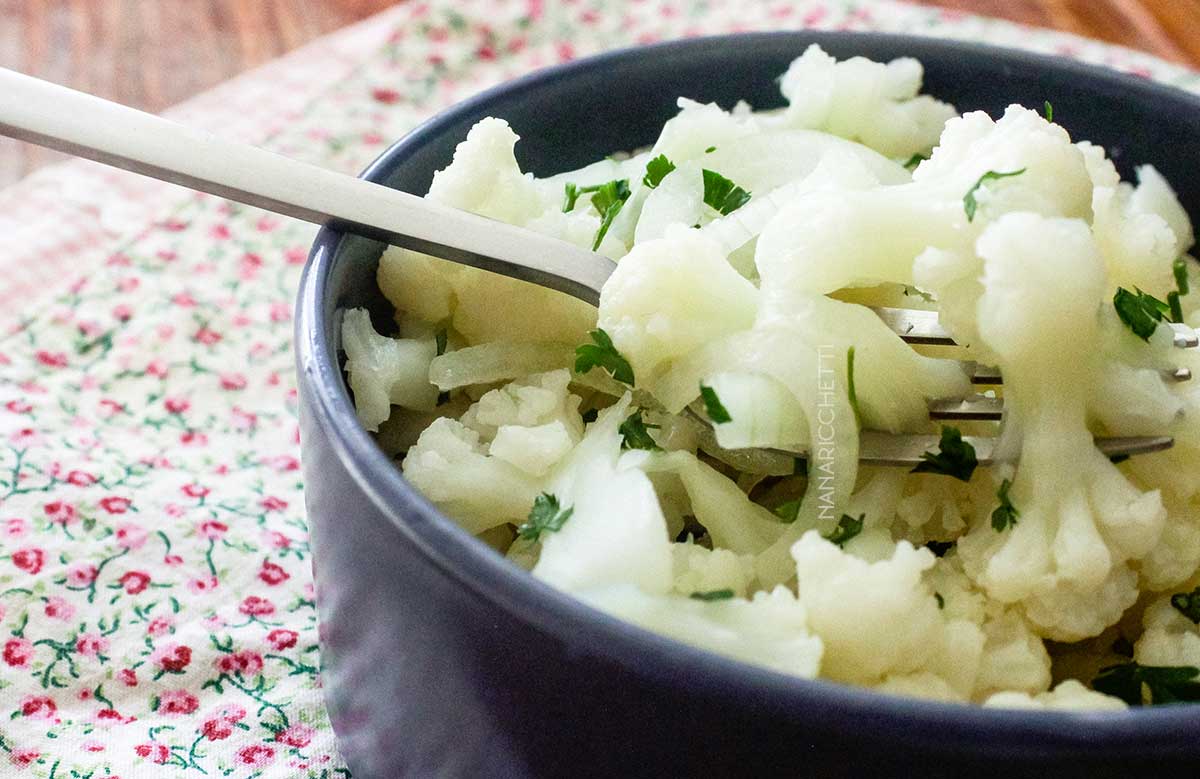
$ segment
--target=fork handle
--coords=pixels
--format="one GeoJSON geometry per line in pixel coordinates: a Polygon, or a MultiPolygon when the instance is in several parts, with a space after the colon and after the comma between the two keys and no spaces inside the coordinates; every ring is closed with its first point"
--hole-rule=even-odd
{"type": "Polygon", "coordinates": [[[413,195],[236,142],[93,96],[0,67],[0,134],[317,224],[365,235],[388,243],[548,287],[597,305],[601,287],[615,266],[609,259],[556,239],[425,200],[413,195]]]}

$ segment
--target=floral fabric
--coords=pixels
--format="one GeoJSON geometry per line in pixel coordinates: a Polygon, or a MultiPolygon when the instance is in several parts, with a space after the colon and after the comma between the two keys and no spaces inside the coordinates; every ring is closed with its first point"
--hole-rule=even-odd
{"type": "MultiPolygon", "coordinates": [[[[124,190],[143,222],[123,235],[93,233],[71,275],[34,301],[26,284],[0,293],[18,320],[0,343],[0,775],[51,777],[223,776],[316,777],[346,776],[321,699],[319,645],[300,470],[291,346],[293,297],[315,228],[228,202],[175,189],[124,190]]],[[[811,26],[963,36],[1081,57],[1200,90],[1200,77],[1146,56],[1059,34],[934,10],[880,2],[588,1],[562,3],[435,0],[402,5],[370,24],[383,46],[361,52],[353,71],[310,99],[285,125],[264,118],[257,137],[271,148],[345,171],[357,171],[418,121],[470,94],[531,69],[618,46],[707,33],[811,26]]],[[[10,268],[37,260],[20,242],[4,247],[0,263],[10,268]]],[[[75,202],[58,217],[86,218],[75,202]]],[[[261,91],[267,73],[244,82],[261,91]]],[[[20,185],[2,197],[20,201],[20,185]]]]}

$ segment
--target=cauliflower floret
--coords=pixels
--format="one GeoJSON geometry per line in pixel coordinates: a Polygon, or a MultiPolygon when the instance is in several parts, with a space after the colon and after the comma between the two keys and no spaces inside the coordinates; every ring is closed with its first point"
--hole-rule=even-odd
{"type": "Polygon", "coordinates": [[[956,114],[953,107],[927,96],[918,96],[923,76],[922,65],[914,59],[904,57],[883,65],[857,56],[840,63],[814,44],[791,64],[781,80],[781,91],[790,103],[781,118],[789,126],[823,130],[864,144],[889,157],[905,159],[933,148],[946,121],[956,114]]]}
{"type": "Polygon", "coordinates": [[[432,201],[466,210],[507,223],[522,225],[542,213],[551,203],[543,202],[532,175],[522,173],[514,155],[514,149],[518,136],[503,119],[488,117],[476,123],[457,147],[451,165],[435,174],[427,197],[432,201]]]}
{"type": "Polygon", "coordinates": [[[617,349],[629,360],[639,384],[649,381],[662,365],[724,335],[748,328],[754,320],[758,294],[754,286],[731,267],[715,243],[692,230],[672,229],[666,237],[637,245],[621,262],[602,290],[598,325],[608,333],[617,349]]]}
{"type": "Polygon", "coordinates": [[[506,522],[523,523],[539,491],[540,485],[531,475],[498,458],[489,456],[478,432],[453,419],[439,418],[423,431],[416,445],[411,448],[402,465],[403,475],[427,498],[472,533],[479,533],[506,522]]]}
{"type": "Polygon", "coordinates": [[[716,548],[710,550],[690,542],[672,544],[673,568],[673,590],[680,595],[690,595],[694,593],[731,590],[740,597],[745,597],[754,575],[752,556],[738,554],[726,549],[716,548]]]}
{"type": "Polygon", "coordinates": [[[946,619],[922,573],[934,565],[935,557],[928,551],[900,541],[890,559],[871,564],[849,554],[810,530],[791,548],[796,564],[799,599],[808,611],[810,629],[823,640],[827,650],[821,673],[838,681],[877,685],[890,676],[927,672],[942,678],[956,693],[957,698],[965,700],[973,689],[984,642],[983,632],[968,620],[946,619]]]}
{"type": "Polygon", "coordinates": [[[1093,636],[1118,619],[1137,597],[1137,579],[1127,562],[1144,556],[1156,543],[1166,517],[1158,491],[1142,492],[1096,449],[1086,424],[1087,393],[1097,374],[1100,360],[1091,347],[1098,329],[1097,309],[1105,294],[1104,265],[1084,221],[1048,219],[1032,214],[1009,214],[994,223],[980,239],[977,250],[984,261],[983,292],[978,304],[979,334],[998,359],[1005,378],[1007,421],[997,451],[1000,457],[1019,455],[1018,468],[1008,497],[1019,513],[1015,524],[996,529],[984,513],[958,545],[968,572],[991,597],[1003,603],[1022,602],[1026,615],[1042,636],[1067,641],[1093,636]]]}
{"type": "Polygon", "coordinates": [[[820,667],[823,649],[821,639],[812,635],[807,628],[805,608],[787,588],[779,587],[769,592],[759,592],[749,599],[733,598],[706,602],[681,596],[651,596],[631,586],[594,589],[578,593],[584,601],[602,610],[656,632],[728,657],[781,672],[809,678],[815,677],[820,667]]]}
{"type": "Polygon", "coordinates": [[[672,552],[666,522],[651,481],[634,460],[622,462],[620,425],[628,413],[631,398],[628,394],[615,405],[603,411],[579,444],[549,478],[549,492],[557,497],[563,509],[573,512],[559,531],[543,533],[541,553],[533,575],[570,592],[612,585],[631,584],[648,594],[657,595],[669,592],[673,578],[672,552]]]}
{"type": "MultiPolygon", "coordinates": [[[[1139,664],[1147,666],[1183,666],[1200,667],[1200,626],[1173,605],[1171,595],[1165,595],[1150,603],[1143,616],[1144,633],[1135,644],[1134,658],[1139,664]]],[[[1190,593],[1178,593],[1186,598],[1190,593]]]]}
{"type": "Polygon", "coordinates": [[[366,309],[352,309],[345,312],[342,327],[342,344],[347,356],[346,366],[350,386],[354,393],[357,416],[366,429],[374,431],[390,416],[392,404],[419,411],[431,411],[437,403],[438,389],[429,382],[429,366],[436,354],[435,339],[395,339],[379,335],[375,330],[366,309]]]}
{"type": "Polygon", "coordinates": [[[984,702],[984,706],[996,708],[1061,710],[1076,711],[1122,710],[1127,708],[1127,704],[1120,699],[1090,690],[1077,680],[1066,680],[1055,687],[1053,691],[1032,695],[1021,692],[1000,692],[992,695],[984,702]]]}

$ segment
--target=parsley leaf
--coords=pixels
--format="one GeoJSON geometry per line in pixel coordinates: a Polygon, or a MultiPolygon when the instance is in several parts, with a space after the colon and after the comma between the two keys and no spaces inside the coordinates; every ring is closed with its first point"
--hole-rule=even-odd
{"type": "Polygon", "coordinates": [[[588,333],[594,343],[578,346],[575,351],[576,357],[574,368],[576,373],[583,374],[598,366],[609,372],[616,380],[632,386],[635,382],[632,368],[628,362],[615,348],[608,334],[601,328],[588,333]]]}
{"type": "Polygon", "coordinates": [[[1200,625],[1200,586],[1188,593],[1177,593],[1172,595],[1170,601],[1173,607],[1195,624],[1200,625]]]}
{"type": "Polygon", "coordinates": [[[909,170],[913,170],[923,161],[929,159],[929,157],[920,153],[916,153],[906,162],[902,166],[909,170]]]}
{"type": "Polygon", "coordinates": [[[751,199],[751,194],[717,172],[707,169],[702,169],[704,188],[703,201],[722,215],[728,215],[742,206],[751,199]]]}
{"type": "Polygon", "coordinates": [[[1147,702],[1146,693],[1150,704],[1160,704],[1200,700],[1200,669],[1192,666],[1144,666],[1134,662],[1103,667],[1091,683],[1096,691],[1115,696],[1134,706],[1140,706],[1147,702]]]}
{"type": "Polygon", "coordinates": [[[796,499],[784,503],[776,507],[772,512],[785,523],[791,524],[797,520],[802,500],[796,499]]]}
{"type": "Polygon", "coordinates": [[[1044,114],[1047,121],[1052,123],[1054,114],[1053,108],[1052,104],[1048,101],[1044,101],[1044,114]]]}
{"type": "Polygon", "coordinates": [[[961,433],[957,428],[950,426],[942,426],[938,454],[926,452],[922,454],[922,462],[912,469],[911,473],[930,473],[950,476],[965,482],[969,482],[978,463],[974,447],[968,442],[963,440],[961,433]]]}
{"type": "Polygon", "coordinates": [[[655,188],[661,183],[662,179],[676,168],[675,164],[668,159],[665,155],[661,154],[647,162],[646,172],[643,178],[643,182],[645,186],[651,189],[655,188]]]}
{"type": "Polygon", "coordinates": [[[705,154],[711,153],[715,151],[717,148],[714,144],[714,146],[710,146],[705,149],[705,154]]]}
{"type": "Polygon", "coordinates": [[[1186,295],[1189,293],[1189,287],[1188,274],[1186,261],[1182,256],[1174,261],[1173,266],[1173,272],[1179,294],[1186,295]]]}
{"type": "Polygon", "coordinates": [[[549,493],[542,493],[535,500],[528,516],[528,520],[517,528],[517,533],[520,538],[530,541],[537,541],[543,531],[558,531],[571,516],[574,508],[561,509],[557,497],[549,493]]]}
{"type": "Polygon", "coordinates": [[[1008,527],[1015,526],[1020,513],[1011,502],[1008,495],[1011,484],[1010,479],[1004,479],[998,490],[997,494],[1000,504],[993,512],[991,516],[991,524],[996,532],[1002,532],[1008,527]]]}
{"type": "Polygon", "coordinates": [[[1169,313],[1170,307],[1165,303],[1135,287],[1135,292],[1131,292],[1119,286],[1113,298],[1113,304],[1120,319],[1134,334],[1146,341],[1153,335],[1164,314],[1169,313]]]}
{"type": "Polygon", "coordinates": [[[1183,323],[1183,315],[1179,292],[1175,291],[1170,291],[1167,296],[1167,303],[1170,311],[1171,321],[1178,323],[1183,323]]]}
{"type": "Polygon", "coordinates": [[[631,195],[627,179],[621,179],[608,182],[597,189],[592,199],[592,205],[602,217],[600,226],[594,239],[592,250],[596,251],[599,247],[612,222],[631,195]]]}
{"type": "Polygon", "coordinates": [[[856,519],[844,513],[840,518],[837,526],[828,536],[824,536],[824,538],[839,547],[843,547],[849,541],[861,533],[865,519],[865,514],[862,514],[856,519]]]}
{"type": "Polygon", "coordinates": [[[848,400],[856,419],[861,421],[861,413],[859,408],[856,390],[854,369],[855,351],[855,346],[849,346],[847,353],[847,380],[848,400]]]}
{"type": "Polygon", "coordinates": [[[719,589],[719,590],[695,592],[688,596],[692,599],[708,602],[733,599],[735,592],[731,589],[719,589]]]}
{"type": "Polygon", "coordinates": [[[944,597],[939,593],[935,591],[934,596],[939,610],[943,610],[945,605],[944,597]]]}
{"type": "Polygon", "coordinates": [[[659,425],[647,425],[642,418],[643,411],[639,409],[625,419],[619,427],[619,432],[622,437],[621,449],[637,449],[654,451],[660,448],[650,434],[649,429],[658,429],[659,425]]]}
{"type": "Polygon", "coordinates": [[[721,402],[716,392],[710,387],[700,384],[700,392],[705,406],[706,412],[711,421],[716,424],[721,424],[731,422],[732,418],[721,402]]]}
{"type": "Polygon", "coordinates": [[[976,198],[976,194],[981,187],[989,181],[991,181],[1020,175],[1026,172],[1026,167],[1019,170],[1008,172],[989,171],[983,174],[964,196],[963,201],[964,209],[969,221],[973,221],[977,211],[978,205],[976,198]]]}
{"type": "Polygon", "coordinates": [[[435,343],[436,355],[439,356],[444,355],[447,347],[448,333],[444,327],[437,330],[435,337],[435,343]]]}
{"type": "Polygon", "coordinates": [[[564,186],[564,200],[562,210],[565,214],[573,210],[581,193],[579,187],[575,184],[571,182],[567,182],[564,186]]]}

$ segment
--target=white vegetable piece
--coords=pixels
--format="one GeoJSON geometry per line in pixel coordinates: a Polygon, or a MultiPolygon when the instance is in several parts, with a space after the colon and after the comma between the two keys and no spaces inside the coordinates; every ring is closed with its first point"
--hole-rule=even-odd
{"type": "Polygon", "coordinates": [[[364,427],[373,431],[390,416],[392,403],[417,411],[431,411],[437,403],[438,389],[429,382],[429,365],[436,353],[435,339],[395,339],[379,335],[375,330],[366,309],[354,309],[345,311],[342,328],[342,344],[347,356],[346,367],[351,388],[354,392],[357,414],[364,427]]]}

